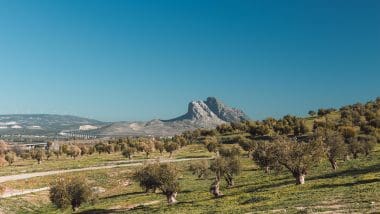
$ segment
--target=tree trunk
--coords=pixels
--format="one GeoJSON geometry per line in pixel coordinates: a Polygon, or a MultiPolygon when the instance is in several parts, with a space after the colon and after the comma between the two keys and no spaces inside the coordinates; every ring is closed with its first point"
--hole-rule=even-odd
{"type": "Polygon", "coordinates": [[[167,198],[167,200],[168,204],[172,204],[177,203],[176,196],[177,196],[177,192],[171,192],[166,194],[167,198]]]}
{"type": "Polygon", "coordinates": [[[332,159],[329,159],[329,161],[334,171],[336,171],[338,167],[337,164],[336,160],[332,159]]]}
{"type": "Polygon", "coordinates": [[[227,183],[227,188],[230,188],[234,186],[234,184],[233,177],[231,175],[227,175],[226,174],[225,179],[227,183]]]}
{"type": "Polygon", "coordinates": [[[159,193],[159,189],[155,188],[153,188],[152,193],[159,193]]]}
{"type": "Polygon", "coordinates": [[[204,178],[204,174],[201,172],[199,173],[198,174],[198,179],[203,179],[204,178]]]}
{"type": "Polygon", "coordinates": [[[210,192],[215,196],[213,197],[219,197],[223,196],[223,195],[222,191],[221,193],[219,189],[220,185],[220,181],[219,180],[215,180],[212,184],[210,188],[210,192]]]}
{"type": "Polygon", "coordinates": [[[301,173],[295,173],[297,174],[293,176],[296,178],[296,183],[297,185],[301,185],[305,183],[305,174],[301,173]]]}
{"type": "Polygon", "coordinates": [[[42,160],[38,160],[38,164],[41,164],[42,160]]]}
{"type": "Polygon", "coordinates": [[[230,188],[234,187],[234,180],[231,178],[230,177],[228,184],[228,186],[226,187],[230,188]]]}
{"type": "Polygon", "coordinates": [[[271,167],[267,166],[265,168],[265,173],[269,174],[270,170],[270,168],[271,167]]]}

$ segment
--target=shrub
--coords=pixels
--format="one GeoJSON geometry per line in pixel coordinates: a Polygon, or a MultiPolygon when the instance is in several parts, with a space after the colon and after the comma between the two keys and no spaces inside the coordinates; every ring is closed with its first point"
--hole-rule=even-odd
{"type": "Polygon", "coordinates": [[[170,159],[172,157],[172,153],[179,148],[179,145],[177,143],[173,142],[166,142],[164,145],[165,150],[170,153],[170,157],[169,155],[170,159]]]}
{"type": "Polygon", "coordinates": [[[70,205],[73,211],[79,210],[80,205],[89,201],[93,198],[93,194],[89,185],[88,184],[87,180],[81,177],[67,177],[63,178],[59,178],[50,184],[50,194],[49,196],[51,201],[57,208],[62,209],[67,209],[70,205]]]}
{"type": "Polygon", "coordinates": [[[132,147],[126,146],[122,152],[122,154],[123,156],[129,158],[127,159],[131,159],[133,154],[136,152],[136,149],[132,147]]]}
{"type": "Polygon", "coordinates": [[[8,152],[5,156],[5,160],[7,161],[9,165],[12,165],[14,163],[15,159],[15,157],[16,157],[14,153],[10,152],[8,152]]]}
{"type": "Polygon", "coordinates": [[[146,191],[153,190],[154,192],[157,188],[161,190],[163,194],[167,197],[168,204],[172,204],[177,202],[176,197],[179,190],[179,185],[178,181],[179,177],[179,171],[173,164],[167,163],[162,164],[158,163],[149,164],[137,171],[134,176],[134,179],[138,181],[141,187],[145,188],[146,191]]]}
{"type": "Polygon", "coordinates": [[[255,148],[256,147],[256,143],[254,141],[242,136],[239,136],[237,140],[237,141],[239,145],[244,151],[248,152],[248,158],[252,152],[255,148]]]}
{"type": "Polygon", "coordinates": [[[154,145],[155,149],[159,151],[160,153],[161,155],[165,149],[164,147],[164,143],[163,143],[160,141],[154,141],[154,145]]]}
{"type": "Polygon", "coordinates": [[[41,163],[45,156],[45,151],[42,149],[35,149],[33,150],[31,155],[33,159],[37,160],[38,164],[42,164],[41,163]]]}
{"type": "Polygon", "coordinates": [[[80,154],[81,155],[82,150],[77,146],[73,145],[71,145],[68,150],[67,152],[67,156],[68,155],[73,158],[76,159],[76,156],[77,158],[80,154]]]}
{"type": "Polygon", "coordinates": [[[204,179],[206,175],[207,177],[209,166],[209,162],[206,160],[202,160],[198,161],[195,161],[191,163],[190,162],[189,169],[193,175],[198,175],[196,176],[200,179],[204,179]]]}

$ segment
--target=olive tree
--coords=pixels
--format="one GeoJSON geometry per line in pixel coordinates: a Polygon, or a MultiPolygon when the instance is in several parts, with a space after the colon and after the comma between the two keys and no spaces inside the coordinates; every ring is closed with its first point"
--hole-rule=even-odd
{"type": "Polygon", "coordinates": [[[149,156],[153,150],[153,144],[152,144],[148,142],[149,143],[144,143],[142,147],[144,152],[145,152],[147,158],[149,158],[149,156]]]}
{"type": "Polygon", "coordinates": [[[167,163],[159,164],[161,163],[153,163],[145,166],[139,170],[135,172],[134,176],[133,176],[136,181],[138,181],[141,187],[145,188],[146,191],[152,190],[155,192],[156,189],[160,189],[167,199],[168,204],[172,204],[177,202],[176,197],[179,190],[179,184],[178,180],[180,175],[178,169],[173,164],[167,163]]]}
{"type": "Polygon", "coordinates": [[[68,155],[74,159],[74,160],[79,156],[80,156],[82,151],[79,147],[75,145],[71,145],[68,149],[67,154],[68,155]]]}
{"type": "Polygon", "coordinates": [[[110,153],[114,152],[114,145],[110,143],[109,143],[105,145],[104,148],[105,152],[107,152],[107,154],[112,154],[110,153]]]}
{"type": "Polygon", "coordinates": [[[359,154],[363,154],[367,156],[368,156],[371,151],[373,150],[377,140],[376,137],[369,135],[359,135],[358,137],[353,139],[349,141],[348,148],[354,159],[356,159],[357,158],[359,154]]]}
{"type": "Polygon", "coordinates": [[[94,146],[96,150],[99,154],[99,155],[104,152],[106,152],[106,144],[105,144],[101,142],[96,144],[94,145],[96,146],[94,146]]]}
{"type": "Polygon", "coordinates": [[[16,155],[12,152],[8,152],[5,156],[5,160],[7,161],[9,165],[12,165],[15,161],[16,155]]]}
{"type": "Polygon", "coordinates": [[[204,179],[205,177],[208,173],[209,165],[209,161],[205,160],[201,160],[199,161],[195,161],[190,163],[189,168],[193,175],[197,175],[198,179],[204,179]]]}
{"type": "Polygon", "coordinates": [[[41,163],[45,156],[45,151],[42,149],[34,149],[31,154],[32,158],[33,159],[37,160],[38,164],[42,164],[41,163]]]}
{"type": "Polygon", "coordinates": [[[225,147],[221,147],[220,152],[221,156],[212,161],[210,168],[211,171],[215,173],[215,180],[212,184],[210,188],[210,192],[216,197],[220,197],[224,194],[220,191],[220,184],[222,177],[223,179],[223,176],[227,183],[227,187],[233,187],[234,185],[234,175],[235,175],[239,174],[241,169],[241,165],[239,157],[240,152],[239,147],[235,147],[229,148],[225,147]]]}
{"type": "Polygon", "coordinates": [[[133,157],[132,156],[136,151],[137,150],[133,147],[127,146],[123,149],[122,154],[123,156],[128,158],[129,160],[133,157]]]}
{"type": "Polygon", "coordinates": [[[188,143],[188,141],[185,137],[176,135],[173,139],[174,142],[178,143],[179,146],[182,147],[186,146],[188,143]]]}
{"type": "Polygon", "coordinates": [[[50,185],[49,197],[51,201],[57,208],[62,209],[67,209],[70,205],[73,211],[77,211],[82,204],[90,201],[93,197],[93,193],[86,179],[82,177],[65,177],[63,178],[59,178],[52,182],[50,185]]]}
{"type": "Polygon", "coordinates": [[[0,155],[3,155],[9,150],[9,146],[8,145],[5,141],[1,140],[0,141],[0,155]]]}
{"type": "Polygon", "coordinates": [[[327,158],[331,165],[333,170],[336,170],[338,167],[337,163],[337,159],[342,158],[344,158],[347,154],[347,144],[345,144],[343,136],[338,132],[328,130],[322,138],[324,143],[324,145],[326,152],[327,158]]]}
{"type": "Polygon", "coordinates": [[[0,166],[3,167],[7,162],[4,157],[0,156],[0,166]]]}
{"type": "Polygon", "coordinates": [[[164,143],[160,141],[156,140],[155,142],[154,140],[154,145],[155,149],[159,151],[162,156],[163,151],[165,150],[164,145],[164,143]]]}
{"type": "Polygon", "coordinates": [[[304,184],[305,180],[305,177],[312,166],[318,164],[324,154],[323,149],[323,143],[318,140],[313,140],[309,142],[305,142],[303,141],[299,142],[293,139],[285,138],[281,138],[275,141],[276,145],[275,157],[278,163],[290,171],[296,180],[296,184],[304,184]]]}
{"type": "Polygon", "coordinates": [[[217,154],[219,144],[217,138],[214,136],[207,136],[203,141],[204,144],[209,152],[215,152],[217,154]]]}
{"type": "Polygon", "coordinates": [[[269,173],[271,169],[279,169],[279,166],[277,162],[276,156],[276,152],[277,146],[275,143],[267,141],[261,141],[257,143],[256,148],[252,154],[252,158],[255,163],[261,168],[264,169],[265,173],[269,173]]]}
{"type": "Polygon", "coordinates": [[[170,153],[170,154],[169,158],[173,158],[172,157],[173,152],[179,148],[179,145],[177,143],[170,141],[172,142],[166,142],[164,145],[164,149],[165,147],[166,152],[170,153]]]}
{"type": "Polygon", "coordinates": [[[251,153],[252,153],[256,146],[256,142],[254,142],[254,141],[243,136],[239,136],[237,140],[238,143],[243,150],[247,152],[248,157],[250,157],[251,153]]]}

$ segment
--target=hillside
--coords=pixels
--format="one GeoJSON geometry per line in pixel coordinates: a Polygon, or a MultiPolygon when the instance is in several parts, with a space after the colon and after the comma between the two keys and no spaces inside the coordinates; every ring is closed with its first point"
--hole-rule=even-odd
{"type": "Polygon", "coordinates": [[[78,130],[82,127],[91,126],[96,127],[100,127],[106,125],[107,123],[91,119],[67,115],[41,114],[13,114],[11,115],[0,115],[0,135],[22,134],[25,135],[55,135],[64,130],[78,130]]]}
{"type": "MultiPolygon", "coordinates": [[[[91,140],[79,143],[75,140],[65,143],[70,149],[56,158],[44,159],[40,165],[32,158],[19,158],[11,165],[4,166],[0,174],[0,184],[5,190],[0,205],[0,213],[72,213],[70,208],[59,209],[50,202],[48,187],[56,178],[78,177],[89,182],[90,186],[98,190],[96,200],[82,204],[76,213],[231,213],[378,213],[380,209],[380,98],[366,103],[344,106],[339,109],[320,109],[316,112],[310,112],[311,117],[299,118],[289,115],[277,120],[271,118],[261,121],[245,121],[241,123],[223,123],[214,130],[187,132],[172,139],[132,138],[122,138],[110,140],[91,140]],[[179,175],[174,180],[179,186],[177,198],[178,203],[169,205],[161,189],[157,193],[153,190],[146,192],[135,176],[135,171],[154,172],[156,170],[146,170],[141,167],[159,163],[164,166],[168,162],[179,175]],[[209,192],[219,175],[214,170],[220,167],[224,174],[220,181],[220,189],[223,195],[216,197],[209,192]],[[232,169],[236,169],[233,174],[234,184],[230,187],[225,172],[232,169]],[[206,168],[202,178],[190,168],[201,165],[206,168]],[[302,167],[305,182],[299,184],[295,172],[302,167]],[[70,156],[76,147],[86,154],[74,156],[75,160],[70,156]],[[174,144],[178,144],[173,154],[167,149],[174,144]],[[132,156],[128,157],[124,152],[133,147],[132,156]],[[333,152],[336,168],[330,163],[333,152]],[[321,139],[319,135],[321,129],[325,131],[321,139]],[[246,145],[255,145],[252,151],[246,145]],[[164,149],[160,151],[160,142],[164,149]],[[18,192],[20,196],[11,196],[18,192]],[[339,151],[338,146],[345,149],[339,151]],[[234,159],[238,162],[228,162],[234,159]],[[205,161],[203,165],[200,160],[205,161]]],[[[136,131],[144,124],[136,123],[131,126],[136,131]]],[[[148,126],[165,122],[157,120],[148,126]]],[[[164,179],[171,179],[163,174],[164,179]]]]}

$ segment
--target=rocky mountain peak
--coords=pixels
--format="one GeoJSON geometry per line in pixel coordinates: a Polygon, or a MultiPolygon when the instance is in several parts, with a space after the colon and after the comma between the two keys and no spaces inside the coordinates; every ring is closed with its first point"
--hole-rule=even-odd
{"type": "Polygon", "coordinates": [[[223,123],[228,122],[239,122],[244,120],[248,120],[248,116],[242,111],[234,108],[229,107],[215,97],[209,97],[204,101],[199,100],[197,101],[193,101],[189,103],[187,113],[181,116],[168,121],[175,121],[188,120],[195,121],[198,123],[206,122],[205,123],[214,125],[223,123]]]}
{"type": "Polygon", "coordinates": [[[189,103],[188,110],[187,114],[189,119],[196,120],[210,120],[214,119],[215,120],[219,120],[218,116],[212,111],[209,108],[205,102],[201,101],[193,101],[189,103]]]}
{"type": "Polygon", "coordinates": [[[205,103],[209,108],[212,111],[222,120],[226,121],[227,122],[239,122],[247,120],[249,120],[249,117],[241,110],[234,108],[229,107],[215,97],[208,97],[205,103]]]}

